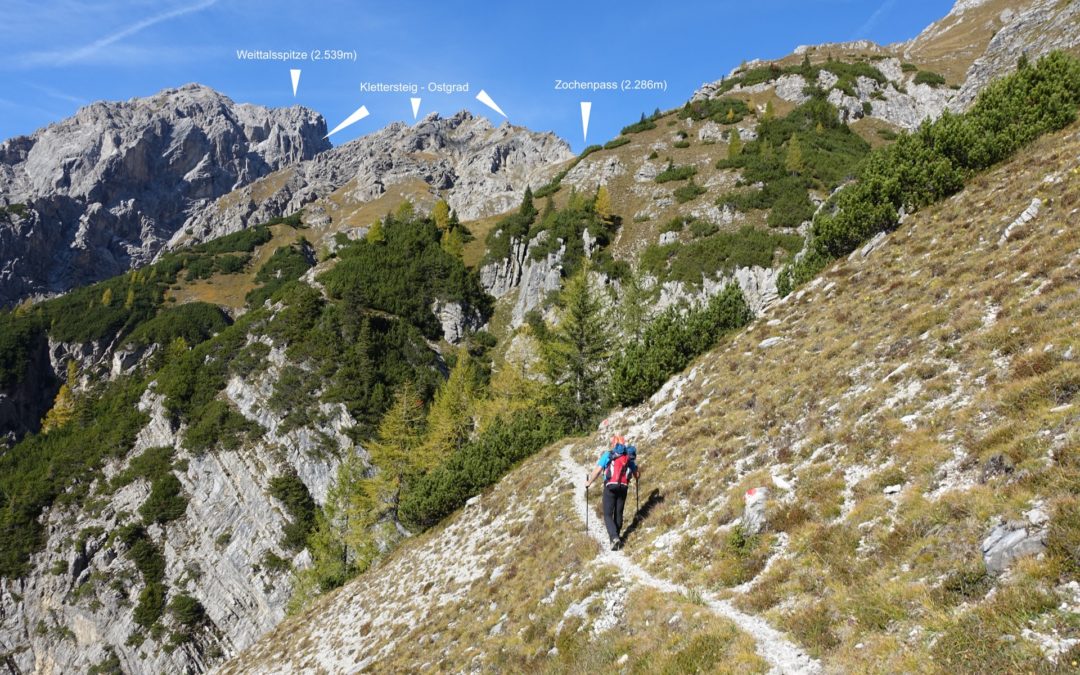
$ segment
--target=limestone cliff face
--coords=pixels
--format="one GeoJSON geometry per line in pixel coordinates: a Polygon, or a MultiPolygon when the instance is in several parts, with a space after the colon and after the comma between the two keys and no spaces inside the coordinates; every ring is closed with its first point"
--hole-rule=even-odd
{"type": "Polygon", "coordinates": [[[25,204],[27,212],[0,218],[0,305],[7,305],[29,295],[55,293],[115,275],[149,261],[192,215],[212,200],[284,166],[309,158],[330,147],[321,115],[301,107],[273,110],[249,104],[238,104],[207,87],[193,84],[125,102],[98,102],[80,109],[75,116],[26,136],[0,143],[0,204],[25,204]]]}
{"type": "Polygon", "coordinates": [[[20,579],[0,581],[0,649],[11,672],[80,673],[114,655],[126,673],[202,672],[248,645],[283,619],[291,588],[289,573],[266,564],[275,556],[300,568],[308,563],[307,551],[293,552],[281,546],[283,528],[289,517],[283,505],[269,494],[270,479],[289,471],[301,480],[318,504],[324,502],[342,453],[364,453],[345,435],[354,422],[341,405],[321,404],[318,423],[286,431],[281,417],[267,404],[286,361],[283,348],[271,348],[262,373],[231,379],[221,396],[262,430],[255,439],[236,450],[221,449],[195,454],[182,447],[183,430],[171,422],[160,395],[148,387],[138,406],[149,418],[128,455],[109,464],[90,490],[98,497],[82,508],[56,504],[41,516],[48,534],[46,548],[32,557],[30,574],[20,579]],[[183,593],[195,598],[205,609],[206,620],[186,643],[170,647],[173,620],[165,616],[166,631],[147,631],[136,623],[133,610],[145,585],[125,544],[113,534],[128,521],[150,494],[150,484],[143,478],[111,491],[107,483],[147,448],[174,447],[175,473],[188,500],[185,514],[174,522],[147,527],[147,535],[164,557],[168,599],[183,593]]]}
{"type": "Polygon", "coordinates": [[[567,144],[553,134],[534,132],[505,123],[495,128],[488,120],[463,111],[447,118],[433,112],[412,127],[398,121],[376,132],[350,142],[222,198],[191,220],[184,232],[178,232],[170,244],[176,246],[217,237],[270,218],[297,211],[312,202],[333,195],[335,201],[359,205],[377,199],[392,185],[421,180],[429,190],[441,192],[463,221],[504,213],[518,204],[527,186],[540,187],[557,171],[557,165],[574,156],[567,144]]]}

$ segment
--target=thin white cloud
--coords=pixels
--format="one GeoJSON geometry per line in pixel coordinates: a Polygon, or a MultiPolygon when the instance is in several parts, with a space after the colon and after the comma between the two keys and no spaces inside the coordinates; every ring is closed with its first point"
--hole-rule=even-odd
{"type": "Polygon", "coordinates": [[[103,50],[120,41],[155,25],[207,9],[218,3],[220,0],[198,0],[200,1],[178,7],[144,18],[80,47],[70,49],[39,51],[15,56],[14,60],[17,65],[24,68],[43,66],[63,66],[86,61],[112,61],[107,54],[102,55],[103,50]]]}
{"type": "Polygon", "coordinates": [[[869,37],[870,31],[874,29],[885,14],[896,4],[896,0],[885,0],[872,14],[865,22],[856,29],[853,39],[864,39],[869,37]]]}
{"type": "Polygon", "coordinates": [[[41,84],[32,83],[30,86],[42,93],[53,98],[80,106],[85,105],[88,101],[84,98],[68,94],[64,92],[49,86],[41,84]]]}

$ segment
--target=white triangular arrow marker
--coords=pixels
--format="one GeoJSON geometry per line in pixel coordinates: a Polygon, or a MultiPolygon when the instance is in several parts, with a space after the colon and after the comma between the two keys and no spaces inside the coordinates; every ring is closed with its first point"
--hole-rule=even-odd
{"type": "Polygon", "coordinates": [[[421,102],[421,98],[410,98],[414,120],[417,118],[418,113],[421,102]]]}
{"type": "Polygon", "coordinates": [[[591,111],[591,102],[584,101],[580,103],[583,132],[583,142],[587,142],[587,137],[589,122],[591,111]]]}
{"type": "Polygon", "coordinates": [[[326,138],[351,125],[363,119],[369,115],[369,113],[366,106],[362,106],[354,112],[346,119],[338,125],[331,131],[327,134],[326,138]]]}
{"type": "Polygon", "coordinates": [[[504,117],[508,117],[503,111],[484,90],[481,90],[475,98],[504,117]]]}
{"type": "Polygon", "coordinates": [[[301,69],[290,69],[291,78],[293,95],[296,96],[301,73],[301,69]]]}

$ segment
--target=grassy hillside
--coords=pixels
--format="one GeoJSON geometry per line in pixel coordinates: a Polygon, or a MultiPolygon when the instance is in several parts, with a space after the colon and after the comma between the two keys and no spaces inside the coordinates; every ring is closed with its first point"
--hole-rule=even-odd
{"type": "MultiPolygon", "coordinates": [[[[833,668],[848,671],[1068,671],[1079,656],[1075,648],[1050,662],[1037,644],[1046,637],[1077,638],[1075,583],[1080,566],[1080,510],[1074,493],[1080,474],[1076,397],[1080,392],[1077,284],[1080,279],[1080,235],[1073,224],[1080,207],[1080,126],[1074,125],[1034,144],[1004,165],[982,175],[956,197],[913,215],[878,251],[839,263],[740,335],[727,339],[646,403],[609,418],[641,448],[647,513],[628,539],[627,556],[654,575],[732,598],[742,609],[761,614],[833,668]],[[987,575],[979,547],[996,520],[1021,518],[1035,505],[1048,515],[1045,556],[1019,560],[1004,577],[987,575]],[[740,533],[742,492],[761,485],[772,490],[769,531],[754,538],[740,533]],[[1036,196],[1043,202],[1037,217],[1001,235],[1036,196]]],[[[603,594],[621,586],[582,533],[568,493],[579,488],[552,476],[559,445],[523,466],[449,523],[404,546],[386,563],[276,630],[227,668],[226,673],[293,666],[427,668],[498,667],[520,670],[576,670],[581,663],[614,668],[623,652],[631,654],[627,668],[654,671],[689,645],[714,643],[717,661],[705,668],[760,669],[741,639],[723,641],[706,625],[681,623],[708,617],[693,601],[631,586],[626,602],[608,602],[603,594]],[[616,639],[592,633],[613,615],[616,639]],[[620,645],[624,634],[650,651],[620,645]],[[587,627],[566,638],[566,625],[587,627]],[[570,667],[567,652],[583,660],[570,667]]],[[[572,440],[574,456],[584,463],[597,452],[598,438],[572,440]]]]}

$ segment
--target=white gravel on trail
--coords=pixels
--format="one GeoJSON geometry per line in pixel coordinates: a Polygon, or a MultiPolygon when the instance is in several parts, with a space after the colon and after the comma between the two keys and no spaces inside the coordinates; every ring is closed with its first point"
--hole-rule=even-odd
{"type": "MultiPolygon", "coordinates": [[[[702,592],[701,597],[710,611],[735,623],[739,629],[751,635],[756,641],[758,654],[770,664],[770,673],[795,674],[823,672],[820,663],[790,641],[779,631],[773,628],[762,618],[745,613],[708,592],[702,592]]],[[[608,550],[608,539],[602,520],[589,517],[588,532],[601,546],[600,561],[617,567],[623,574],[643,585],[668,593],[688,595],[690,590],[683,585],[655,577],[635,563],[622,552],[608,550]]],[[[573,503],[579,519],[584,520],[586,505],[583,483],[587,473],[586,468],[574,461],[570,455],[571,445],[562,447],[560,467],[562,477],[573,485],[573,503]]]]}

